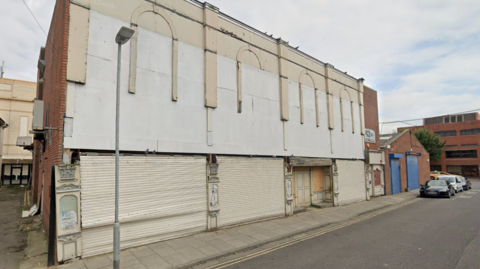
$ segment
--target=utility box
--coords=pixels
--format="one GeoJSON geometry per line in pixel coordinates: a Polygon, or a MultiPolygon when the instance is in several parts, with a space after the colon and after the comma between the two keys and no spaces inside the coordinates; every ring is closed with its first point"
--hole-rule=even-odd
{"type": "Polygon", "coordinates": [[[30,146],[32,143],[32,137],[30,136],[19,136],[18,138],[17,136],[16,146],[20,146],[21,147],[26,146],[30,146]]]}
{"type": "Polygon", "coordinates": [[[34,100],[33,116],[32,125],[32,129],[35,130],[43,130],[44,128],[44,101],[42,100],[34,100]]]}

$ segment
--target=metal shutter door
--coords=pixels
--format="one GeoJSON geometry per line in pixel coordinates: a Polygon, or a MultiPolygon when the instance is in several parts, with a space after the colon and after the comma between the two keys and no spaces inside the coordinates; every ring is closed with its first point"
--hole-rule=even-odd
{"type": "Polygon", "coordinates": [[[419,189],[419,178],[418,161],[418,157],[413,155],[408,155],[406,156],[407,168],[407,186],[410,190],[414,190],[419,189]]]}
{"type": "Polygon", "coordinates": [[[365,172],[364,161],[347,161],[337,160],[338,174],[338,182],[339,192],[338,201],[340,205],[343,205],[360,201],[366,201],[365,172]]]}
{"type": "Polygon", "coordinates": [[[391,184],[391,188],[392,194],[396,194],[401,192],[401,185],[400,172],[400,168],[399,159],[390,159],[390,164],[391,184]]]}
{"type": "MultiPolygon", "coordinates": [[[[205,158],[182,157],[120,157],[120,176],[119,216],[121,227],[121,248],[128,248],[178,237],[206,230],[207,218],[206,177],[206,163],[205,158]]],[[[81,211],[83,246],[83,256],[87,257],[113,251],[114,193],[114,180],[115,156],[81,156],[80,169],[82,183],[81,188],[81,211]]]]}
{"type": "Polygon", "coordinates": [[[222,227],[255,220],[280,216],[285,216],[285,203],[283,165],[283,159],[266,158],[218,157],[219,168],[218,175],[220,182],[219,196],[220,208],[220,212],[218,216],[218,226],[222,227]]]}

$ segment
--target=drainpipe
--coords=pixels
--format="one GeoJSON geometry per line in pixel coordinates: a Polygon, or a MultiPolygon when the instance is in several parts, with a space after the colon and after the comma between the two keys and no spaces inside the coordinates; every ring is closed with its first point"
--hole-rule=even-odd
{"type": "Polygon", "coordinates": [[[366,196],[366,200],[369,201],[370,199],[370,193],[371,183],[370,178],[371,170],[369,169],[370,165],[368,164],[366,164],[365,167],[367,168],[365,172],[365,178],[366,196]]]}

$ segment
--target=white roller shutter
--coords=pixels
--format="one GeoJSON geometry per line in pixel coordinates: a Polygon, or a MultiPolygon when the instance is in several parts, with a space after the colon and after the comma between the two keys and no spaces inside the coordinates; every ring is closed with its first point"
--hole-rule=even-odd
{"type": "Polygon", "coordinates": [[[337,160],[338,174],[338,190],[339,192],[338,201],[340,205],[343,205],[360,201],[366,201],[365,172],[364,161],[353,161],[337,160]]]}
{"type": "MultiPolygon", "coordinates": [[[[121,248],[128,248],[182,236],[206,230],[207,216],[206,179],[206,163],[205,158],[183,157],[120,157],[120,177],[119,216],[121,227],[121,248]]],[[[114,182],[115,156],[82,156],[80,164],[81,183],[81,202],[83,249],[83,256],[86,257],[111,252],[113,241],[114,203],[114,182]]]]}
{"type": "Polygon", "coordinates": [[[240,223],[285,215],[285,198],[284,189],[283,160],[275,158],[254,158],[232,157],[218,157],[219,168],[218,169],[218,175],[220,182],[219,196],[220,208],[220,212],[218,218],[219,227],[223,227],[240,223]]]}

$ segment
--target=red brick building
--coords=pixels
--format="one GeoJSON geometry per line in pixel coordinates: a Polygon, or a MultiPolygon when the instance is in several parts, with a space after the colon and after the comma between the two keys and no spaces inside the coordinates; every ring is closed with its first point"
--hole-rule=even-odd
{"type": "Polygon", "coordinates": [[[67,54],[69,26],[68,28],[69,16],[69,9],[70,5],[69,1],[56,1],[55,7],[45,48],[41,48],[39,58],[39,64],[37,88],[37,94],[36,99],[44,101],[43,113],[44,117],[44,131],[37,131],[34,138],[32,194],[34,200],[42,198],[41,207],[44,227],[46,234],[55,233],[50,222],[52,219],[50,215],[51,207],[51,196],[56,194],[51,194],[51,189],[52,167],[62,163],[62,152],[66,89],[67,54]]]}
{"type": "Polygon", "coordinates": [[[373,137],[375,142],[366,142],[366,148],[373,150],[379,150],[381,145],[379,135],[379,123],[378,102],[377,91],[374,90],[364,85],[364,92],[363,96],[364,100],[365,122],[365,128],[371,130],[375,132],[373,137]]]}
{"type": "Polygon", "coordinates": [[[364,101],[365,121],[366,135],[365,133],[366,165],[366,178],[370,196],[378,196],[386,194],[385,189],[385,156],[384,151],[380,149],[379,129],[378,106],[377,91],[374,90],[364,85],[364,91],[363,95],[364,101]]]}
{"type": "Polygon", "coordinates": [[[411,130],[404,130],[401,132],[390,135],[382,135],[381,140],[383,150],[384,148],[386,161],[385,164],[385,186],[386,194],[395,194],[409,190],[413,190],[418,189],[420,184],[424,184],[429,179],[430,169],[429,154],[415,136],[411,130]]]}
{"type": "Polygon", "coordinates": [[[445,148],[440,161],[431,162],[430,169],[432,170],[445,171],[456,174],[461,174],[469,178],[479,178],[480,155],[478,154],[480,142],[480,115],[477,113],[468,113],[470,114],[452,115],[448,115],[431,118],[427,118],[423,120],[423,125],[419,126],[398,128],[399,131],[409,129],[413,131],[424,128],[440,137],[441,140],[446,142],[445,148]]]}

